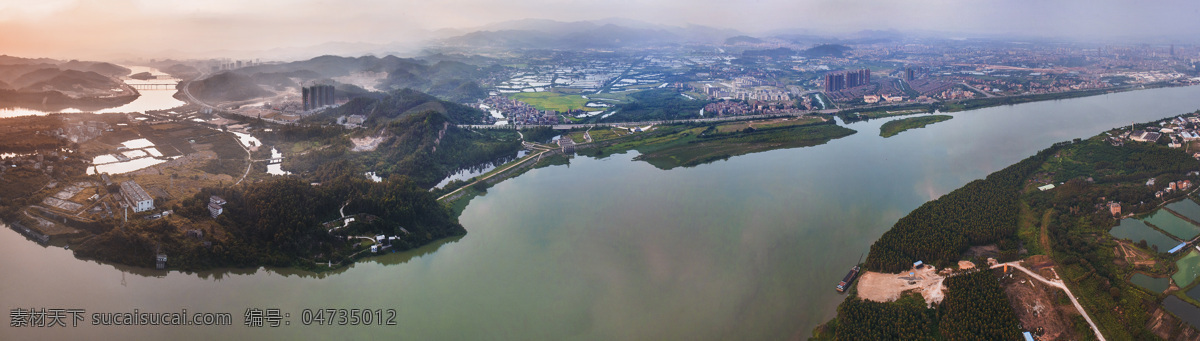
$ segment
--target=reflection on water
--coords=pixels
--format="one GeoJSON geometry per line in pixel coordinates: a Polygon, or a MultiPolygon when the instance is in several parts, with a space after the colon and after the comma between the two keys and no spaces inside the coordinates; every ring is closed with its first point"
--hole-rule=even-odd
{"type": "Polygon", "coordinates": [[[1200,328],[1200,309],[1186,302],[1179,298],[1172,295],[1163,300],[1163,305],[1167,310],[1195,328],[1200,328]]]}
{"type": "Polygon", "coordinates": [[[474,177],[482,175],[487,173],[499,166],[525,156],[528,152],[525,150],[519,150],[515,156],[504,157],[498,160],[477,165],[460,168],[452,173],[437,184],[433,188],[441,188],[455,180],[461,180],[466,181],[474,177]]]}
{"type": "Polygon", "coordinates": [[[1136,273],[1130,278],[1130,282],[1139,286],[1147,289],[1155,293],[1161,293],[1168,288],[1170,279],[1166,277],[1158,278],[1151,277],[1141,273],[1136,273]]]}
{"type": "MultiPolygon", "coordinates": [[[[293,314],[305,308],[397,308],[401,328],[323,328],[296,326],[274,329],[189,327],[68,328],[38,329],[0,328],[0,339],[169,338],[175,339],[324,338],[357,339],[403,336],[413,340],[534,339],[787,339],[810,334],[814,326],[831,318],[844,297],[831,289],[863,251],[901,217],[923,203],[1020,160],[1053,143],[1092,135],[1111,127],[1193,111],[1200,106],[1200,87],[1163,89],[999,107],[956,113],[955,119],[884,140],[876,134],[855,134],[817,147],[777,150],[734,157],[728,161],[665,171],[635,160],[636,151],[600,159],[576,156],[569,167],[551,165],[496,184],[485,195],[471,199],[459,220],[470,232],[462,239],[408,255],[385,255],[321,277],[281,271],[218,272],[210,275],[169,272],[163,277],[124,276],[108,266],[74,259],[68,249],[40,247],[10,230],[0,231],[0,301],[12,307],[76,307],[98,312],[179,310],[240,313],[251,307],[274,307],[293,314]]],[[[863,132],[876,131],[887,119],[849,124],[849,128],[863,132]]]]}
{"type": "Polygon", "coordinates": [[[21,116],[37,116],[46,115],[47,113],[42,111],[18,107],[13,108],[0,108],[0,118],[14,117],[21,116]]]}
{"type": "MultiPolygon", "coordinates": [[[[171,84],[170,89],[156,90],[138,90],[140,96],[131,102],[123,105],[94,111],[96,113],[115,113],[142,112],[158,110],[164,110],[181,106],[187,103],[175,98],[175,85],[180,81],[176,79],[161,79],[148,81],[128,79],[123,82],[130,85],[137,84],[171,84]]],[[[0,108],[0,118],[22,116],[36,116],[45,115],[50,112],[28,108],[17,107],[13,108],[0,108]]],[[[142,66],[124,66],[132,70],[132,74],[147,72],[157,76],[166,74],[156,69],[142,66]]],[[[71,113],[82,112],[78,109],[69,108],[54,112],[71,113]]]]}
{"type": "Polygon", "coordinates": [[[95,166],[87,168],[87,175],[104,173],[115,174],[122,174],[138,170],[166,162],[169,159],[162,159],[162,154],[156,149],[154,144],[145,138],[140,138],[123,142],[121,146],[122,151],[115,154],[107,154],[99,155],[93,158],[92,163],[95,166]]]}
{"type": "Polygon", "coordinates": [[[1192,224],[1165,210],[1160,209],[1144,219],[1144,222],[1152,225],[1183,240],[1190,240],[1200,234],[1200,228],[1192,224]]]}
{"type": "Polygon", "coordinates": [[[1183,199],[1165,206],[1165,207],[1194,221],[1200,222],[1200,206],[1196,202],[1186,198],[1183,199]]]}
{"type": "Polygon", "coordinates": [[[236,135],[240,143],[245,147],[251,149],[255,149],[262,144],[258,139],[247,133],[233,131],[232,134],[236,135]]]}
{"type": "Polygon", "coordinates": [[[267,173],[273,175],[287,175],[292,173],[282,170],[282,159],[283,155],[276,148],[272,147],[271,152],[271,159],[276,159],[280,161],[271,161],[267,166],[267,173]]]}
{"type": "Polygon", "coordinates": [[[88,175],[105,173],[114,174],[122,174],[138,170],[166,162],[166,160],[156,159],[158,158],[145,157],[122,162],[98,165],[88,168],[88,175]]]}
{"type": "Polygon", "coordinates": [[[1147,246],[1160,252],[1164,252],[1176,246],[1179,242],[1160,232],[1148,226],[1140,220],[1133,218],[1125,218],[1120,221],[1118,225],[1114,227],[1110,230],[1110,234],[1114,237],[1120,239],[1127,239],[1133,243],[1138,243],[1143,240],[1147,242],[1147,246]]]}

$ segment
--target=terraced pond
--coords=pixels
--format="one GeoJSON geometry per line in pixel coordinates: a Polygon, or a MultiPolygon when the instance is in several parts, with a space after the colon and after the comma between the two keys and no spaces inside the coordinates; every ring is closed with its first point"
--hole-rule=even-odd
{"type": "Polygon", "coordinates": [[[1200,204],[1198,204],[1194,201],[1189,199],[1185,199],[1180,201],[1166,205],[1165,207],[1179,214],[1184,216],[1193,221],[1200,222],[1200,204]]]}
{"type": "Polygon", "coordinates": [[[1160,293],[1166,290],[1169,286],[1169,278],[1164,277],[1162,278],[1154,278],[1141,273],[1136,273],[1130,278],[1130,282],[1141,287],[1156,293],[1160,293]]]}
{"type": "Polygon", "coordinates": [[[1189,240],[1200,234],[1200,228],[1184,220],[1165,210],[1160,209],[1148,217],[1144,219],[1145,222],[1151,224],[1168,233],[1184,240],[1189,240]]]}
{"type": "Polygon", "coordinates": [[[1156,230],[1144,224],[1141,220],[1131,218],[1127,218],[1120,221],[1120,224],[1110,230],[1110,234],[1119,239],[1127,239],[1134,243],[1145,240],[1152,249],[1156,248],[1159,252],[1164,252],[1179,244],[1179,242],[1156,230]]]}

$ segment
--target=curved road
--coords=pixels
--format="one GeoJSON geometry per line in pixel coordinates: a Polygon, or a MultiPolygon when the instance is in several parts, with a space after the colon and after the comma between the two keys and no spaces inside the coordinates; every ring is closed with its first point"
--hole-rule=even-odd
{"type": "Polygon", "coordinates": [[[1103,341],[1107,341],[1104,337],[1090,317],[1074,296],[1066,285],[1060,280],[1049,280],[1019,265],[1019,262],[1010,262],[997,264],[989,267],[993,269],[1005,266],[1011,266],[1048,285],[1062,289],[1070,299],[1072,303],[1085,319],[1094,332],[1098,340],[1103,341]]]}
{"type": "MultiPolygon", "coordinates": [[[[180,90],[191,103],[198,105],[204,108],[214,109],[216,108],[199,100],[190,93],[190,85],[195,80],[204,78],[207,74],[201,74],[200,76],[190,79],[184,83],[180,90]]],[[[248,148],[241,143],[241,139],[238,139],[240,145],[247,154],[246,160],[247,162],[247,168],[243,175],[234,185],[241,184],[248,175],[254,161],[248,148]]]]}

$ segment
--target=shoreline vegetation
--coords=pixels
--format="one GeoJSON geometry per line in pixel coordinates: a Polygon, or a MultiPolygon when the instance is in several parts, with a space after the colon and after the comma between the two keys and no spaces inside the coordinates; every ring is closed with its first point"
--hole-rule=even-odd
{"type": "MultiPolygon", "coordinates": [[[[1200,184],[1200,163],[1181,148],[1167,147],[1170,135],[1149,143],[1132,140],[1128,127],[1119,127],[1089,138],[1057,143],[1019,162],[967,184],[910,212],[874,242],[863,265],[865,271],[884,273],[910,272],[917,260],[951,272],[967,261],[977,264],[1022,261],[1046,276],[1064,281],[1103,335],[1114,340],[1168,338],[1180,332],[1181,320],[1164,312],[1161,304],[1166,297],[1192,298],[1184,295],[1199,283],[1177,283],[1165,292],[1152,293],[1128,281],[1135,272],[1162,278],[1176,271],[1174,264],[1190,252],[1170,254],[1141,242],[1117,239],[1107,232],[1123,218],[1145,216],[1170,203],[1194,198],[1195,190],[1157,191],[1185,180],[1200,184]]],[[[813,329],[812,340],[901,339],[971,339],[986,335],[1000,339],[1018,339],[1020,330],[1036,331],[1036,326],[1049,326],[1058,337],[1090,337],[1093,332],[1078,314],[1073,320],[1028,313],[1027,297],[1012,296],[1027,290],[1021,282],[992,270],[947,279],[946,301],[930,306],[903,298],[890,302],[871,302],[858,298],[854,289],[838,308],[836,318],[813,329]],[[968,297],[975,307],[964,307],[953,297],[968,297]],[[963,286],[958,279],[970,276],[972,284],[963,286]]],[[[1193,122],[1169,118],[1137,125],[1138,129],[1161,127],[1195,129],[1193,122]]],[[[1047,309],[1073,309],[1060,293],[1057,298],[1047,309]]]]}
{"type": "Polygon", "coordinates": [[[931,115],[927,116],[912,117],[886,122],[880,127],[880,136],[886,138],[897,135],[902,132],[912,129],[924,128],[925,126],[949,120],[954,116],[944,115],[931,115]]]}
{"type": "Polygon", "coordinates": [[[1020,95],[934,102],[930,103],[905,103],[890,105],[851,108],[839,110],[832,114],[840,118],[847,123],[873,119],[900,116],[915,115],[927,113],[950,113],[1001,106],[1047,101],[1095,96],[1125,92],[1168,87],[1183,87],[1196,85],[1178,85],[1167,82],[1122,86],[1112,88],[1080,90],[1064,92],[1040,94],[1020,95]]]}
{"type": "MultiPolygon", "coordinates": [[[[348,212],[368,227],[349,229],[337,240],[311,234],[296,241],[264,239],[249,243],[251,236],[238,233],[240,223],[227,221],[189,225],[204,220],[205,212],[195,211],[205,198],[190,195],[165,202],[162,207],[185,214],[148,221],[144,212],[136,222],[124,223],[109,215],[108,220],[84,220],[67,224],[77,228],[70,243],[78,256],[138,266],[150,266],[156,252],[173,253],[168,269],[197,270],[231,266],[276,265],[324,272],[371,253],[364,253],[371,244],[353,240],[380,232],[389,236],[412,235],[415,228],[426,233],[403,240],[391,250],[407,250],[444,238],[464,235],[466,231],[456,220],[471,198],[486,193],[487,187],[532,169],[570,162],[570,156],[557,149],[478,184],[469,185],[479,177],[464,181],[454,181],[440,189],[428,190],[445,174],[462,167],[498,160],[512,160],[522,141],[517,131],[459,128],[456,122],[472,122],[486,113],[404,88],[381,96],[357,99],[335,110],[312,116],[297,126],[275,126],[252,118],[224,115],[220,116],[247,124],[265,144],[276,147],[284,153],[283,169],[294,174],[279,179],[263,174],[265,167],[244,161],[268,156],[263,148],[251,154],[207,137],[196,142],[211,143],[217,159],[172,175],[208,179],[195,186],[197,192],[222,194],[232,197],[245,196],[257,186],[296,187],[284,179],[297,178],[309,185],[334,181],[346,181],[340,193],[328,194],[291,189],[299,196],[359,196],[361,210],[348,212]],[[421,208],[392,214],[383,205],[387,197],[362,197],[377,185],[340,178],[359,175],[370,168],[397,192],[411,194],[421,208]],[[363,129],[350,130],[331,124],[339,116],[364,115],[363,129]],[[439,203],[437,196],[470,185],[462,194],[439,203]],[[266,185],[246,183],[238,187],[228,187],[240,176],[266,185]],[[426,216],[446,218],[435,223],[414,222],[426,216]],[[358,140],[380,141],[363,152],[358,140]],[[111,248],[127,250],[126,256],[103,250],[111,248]],[[321,167],[325,162],[339,165],[340,169],[321,167]],[[197,237],[188,230],[200,230],[205,237],[197,237]]],[[[904,105],[887,112],[884,107],[847,119],[846,112],[714,122],[679,123],[626,128],[608,127],[570,130],[561,136],[576,143],[574,152],[584,156],[601,157],[633,149],[642,154],[635,158],[661,169],[690,167],[769,150],[814,146],[857,132],[836,123],[830,116],[842,116],[845,121],[925,113],[929,106],[904,105]]],[[[19,226],[37,226],[40,221],[57,219],[55,211],[6,209],[6,218],[19,226]]],[[[341,219],[326,201],[320,209],[305,213],[321,223],[341,219]]],[[[76,181],[82,172],[66,173],[72,168],[61,167],[56,175],[43,180],[76,181]]],[[[44,189],[27,200],[9,203],[9,207],[27,207],[53,192],[44,189]]],[[[549,129],[523,130],[535,143],[554,135],[549,129]]],[[[130,133],[117,133],[121,138],[144,135],[146,129],[129,127],[130,133]]],[[[929,124],[932,118],[919,117],[897,121],[929,124]]],[[[1102,92],[1077,92],[1065,98],[1115,92],[1110,89],[1102,92]]],[[[85,158],[106,152],[85,146],[85,158]]],[[[973,107],[1013,104],[1003,101],[987,101],[973,107]]],[[[271,207],[271,200],[288,198],[263,198],[260,208],[271,207]]],[[[302,236],[317,230],[292,231],[302,236]]],[[[111,189],[102,199],[118,194],[111,189]]],[[[96,183],[98,176],[82,178],[96,183]]],[[[124,118],[109,117],[115,124],[124,118]]],[[[291,202],[301,206],[315,203],[291,202]]]]}

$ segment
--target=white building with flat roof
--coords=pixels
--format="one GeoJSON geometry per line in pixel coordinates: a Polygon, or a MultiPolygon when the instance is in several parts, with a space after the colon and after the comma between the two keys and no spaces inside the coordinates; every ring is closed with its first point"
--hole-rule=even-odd
{"type": "Polygon", "coordinates": [[[132,180],[123,182],[120,185],[120,193],[125,197],[127,202],[135,213],[142,212],[154,209],[154,200],[142,187],[132,180]]]}

